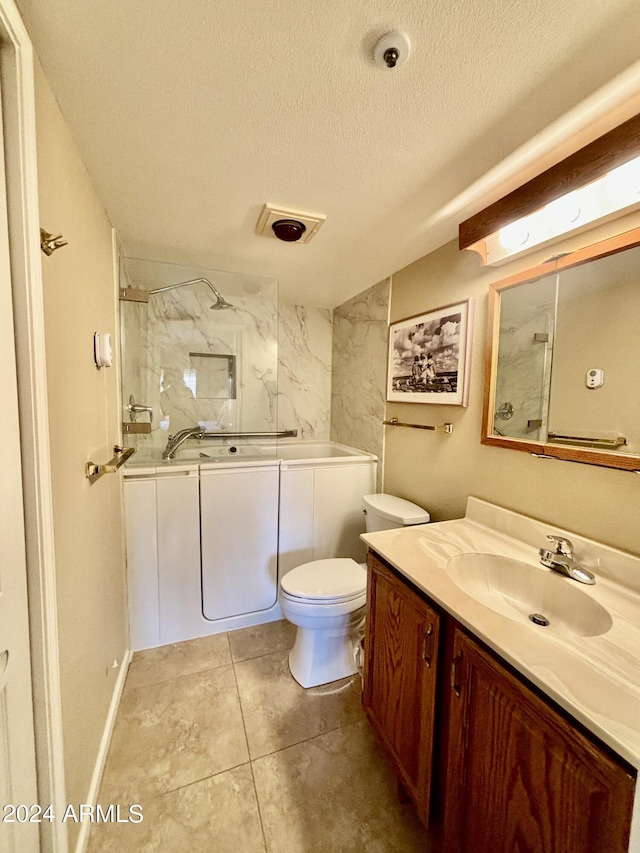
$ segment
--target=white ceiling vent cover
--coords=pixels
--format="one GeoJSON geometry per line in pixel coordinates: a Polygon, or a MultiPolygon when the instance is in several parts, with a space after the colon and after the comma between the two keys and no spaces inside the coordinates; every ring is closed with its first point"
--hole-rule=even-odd
{"type": "Polygon", "coordinates": [[[296,242],[300,244],[307,243],[314,237],[326,219],[325,215],[278,207],[266,203],[261,212],[256,228],[256,234],[277,239],[271,226],[280,219],[295,220],[305,225],[305,230],[302,235],[296,242]]]}

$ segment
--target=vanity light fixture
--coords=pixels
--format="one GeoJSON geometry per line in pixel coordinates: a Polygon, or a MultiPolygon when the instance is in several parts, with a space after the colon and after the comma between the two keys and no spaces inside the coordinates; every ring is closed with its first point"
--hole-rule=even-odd
{"type": "Polygon", "coordinates": [[[498,231],[484,239],[485,264],[498,265],[521,255],[530,250],[550,244],[562,237],[592,227],[597,223],[603,222],[640,208],[640,156],[582,188],[571,192],[551,202],[532,214],[505,225],[498,231]]]}
{"type": "Polygon", "coordinates": [[[477,252],[485,265],[498,265],[550,244],[567,235],[577,233],[640,208],[640,115],[638,115],[578,151],[479,213],[462,223],[459,228],[459,247],[477,252]]]}

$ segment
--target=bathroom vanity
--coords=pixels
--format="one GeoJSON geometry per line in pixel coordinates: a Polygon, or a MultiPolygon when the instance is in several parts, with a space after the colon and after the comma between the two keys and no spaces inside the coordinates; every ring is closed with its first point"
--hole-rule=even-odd
{"type": "Polygon", "coordinates": [[[521,849],[536,853],[595,853],[639,850],[637,772],[640,761],[640,559],[571,534],[578,558],[596,574],[596,585],[588,588],[539,566],[537,546],[544,546],[546,534],[559,532],[550,526],[471,498],[465,519],[404,530],[367,534],[369,579],[363,703],[368,717],[388,753],[402,787],[412,799],[423,822],[440,828],[444,851],[480,853],[521,849]],[[530,621],[529,611],[548,617],[548,626],[530,621]]]}
{"type": "Polygon", "coordinates": [[[240,446],[234,454],[228,445],[206,446],[205,451],[186,449],[173,460],[139,459],[125,468],[124,485],[130,629],[133,651],[185,640],[281,618],[277,597],[279,576],[304,561],[346,555],[363,562],[366,550],[358,535],[365,529],[360,497],[375,490],[377,458],[353,448],[329,442],[284,442],[269,446],[240,446]]]}

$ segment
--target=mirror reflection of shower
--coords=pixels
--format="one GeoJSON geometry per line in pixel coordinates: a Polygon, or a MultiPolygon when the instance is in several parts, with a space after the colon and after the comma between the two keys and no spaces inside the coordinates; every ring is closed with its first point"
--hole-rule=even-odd
{"type": "Polygon", "coordinates": [[[138,459],[161,457],[170,435],[196,427],[209,432],[270,432],[278,430],[278,282],[272,279],[138,259],[123,258],[121,264],[121,298],[122,396],[124,402],[133,396],[137,404],[152,409],[152,420],[123,404],[123,431],[126,444],[136,447],[138,459]]]}
{"type": "Polygon", "coordinates": [[[557,295],[557,274],[554,272],[548,276],[507,289],[501,294],[498,357],[499,367],[496,380],[496,405],[494,413],[493,433],[500,436],[540,441],[546,440],[548,417],[548,403],[554,335],[554,318],[557,295]]]}

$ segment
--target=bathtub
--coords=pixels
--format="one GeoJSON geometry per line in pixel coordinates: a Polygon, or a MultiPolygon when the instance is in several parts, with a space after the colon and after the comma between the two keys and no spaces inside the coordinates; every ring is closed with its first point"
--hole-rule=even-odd
{"type": "Polygon", "coordinates": [[[127,464],[127,468],[156,467],[175,467],[183,465],[202,465],[223,463],[268,461],[270,460],[291,462],[298,461],[303,463],[311,461],[321,464],[338,463],[342,460],[350,462],[376,460],[375,456],[357,448],[329,441],[284,441],[268,443],[231,442],[204,439],[198,442],[190,442],[180,448],[173,459],[167,460],[162,459],[162,453],[159,449],[143,450],[135,454],[127,464]]]}
{"type": "Polygon", "coordinates": [[[270,445],[218,444],[210,440],[186,449],[173,460],[162,460],[160,451],[124,465],[125,516],[131,637],[134,650],[195,638],[282,618],[277,598],[279,578],[293,567],[311,560],[341,556],[363,561],[365,548],[359,537],[365,528],[360,497],[375,491],[377,457],[361,450],[332,442],[288,441],[270,445]]]}
{"type": "Polygon", "coordinates": [[[351,462],[356,460],[372,459],[372,455],[352,447],[332,442],[279,442],[275,451],[277,458],[286,461],[302,460],[325,461],[329,462],[344,458],[351,462]]]}

